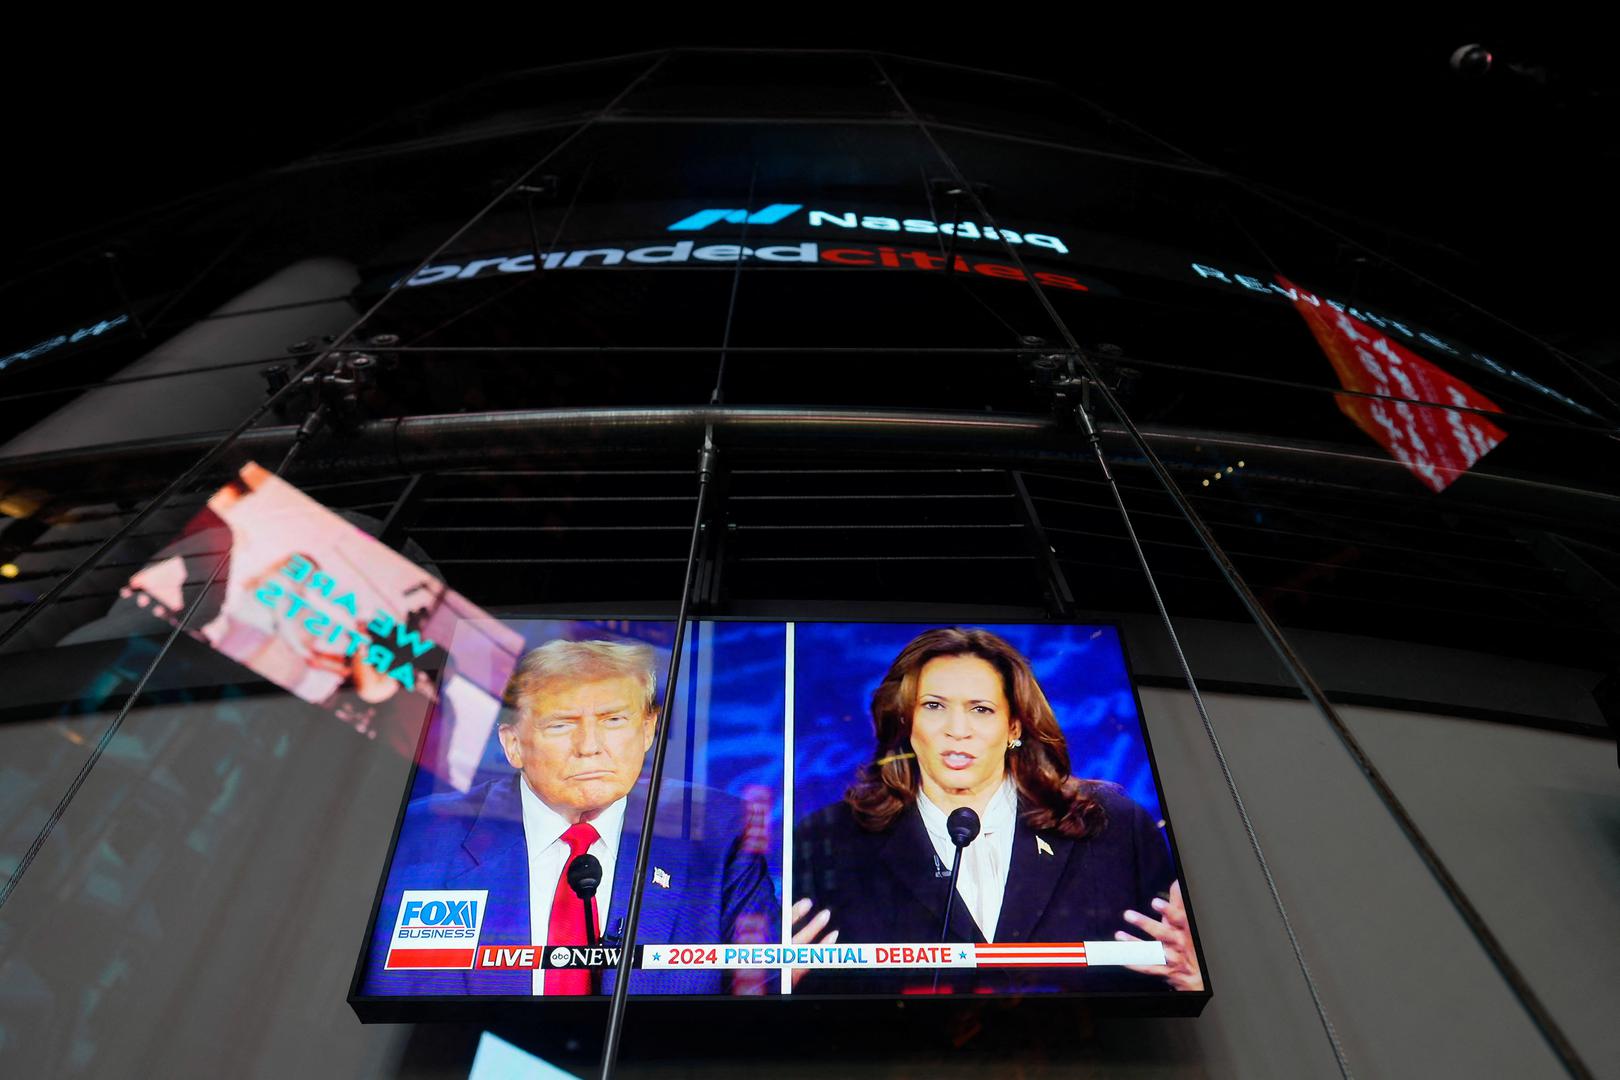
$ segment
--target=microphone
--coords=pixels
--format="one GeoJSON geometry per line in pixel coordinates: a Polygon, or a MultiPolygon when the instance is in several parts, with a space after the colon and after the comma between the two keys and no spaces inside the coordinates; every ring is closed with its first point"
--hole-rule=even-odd
{"type": "Polygon", "coordinates": [[[952,812],[947,819],[947,832],[957,850],[957,858],[960,859],[960,850],[971,843],[979,834],[981,827],[980,819],[976,812],[968,807],[962,807],[952,812]]]}
{"type": "Polygon", "coordinates": [[[587,932],[587,945],[594,948],[597,944],[597,932],[593,915],[592,902],[603,877],[603,870],[598,858],[586,852],[574,859],[567,869],[567,881],[573,892],[585,904],[585,921],[587,932]]]}
{"type": "MultiPolygon", "coordinates": [[[[947,818],[946,829],[955,849],[946,893],[945,912],[939,943],[945,944],[948,938],[951,912],[956,899],[956,888],[959,875],[963,850],[979,835],[981,824],[978,814],[971,807],[961,807],[952,812],[947,818]]],[[[933,989],[937,994],[941,970],[936,965],[933,982],[933,989]]]]}
{"type": "MultiPolygon", "coordinates": [[[[567,868],[566,877],[571,889],[584,905],[584,917],[588,948],[596,948],[598,943],[593,901],[603,877],[603,867],[596,857],[587,852],[574,859],[567,868]]],[[[593,967],[590,972],[592,994],[600,993],[600,971],[593,967]]]]}

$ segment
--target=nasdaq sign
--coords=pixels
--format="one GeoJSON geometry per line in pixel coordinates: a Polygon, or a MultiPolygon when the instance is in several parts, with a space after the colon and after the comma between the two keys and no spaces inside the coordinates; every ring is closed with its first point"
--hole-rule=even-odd
{"type": "Polygon", "coordinates": [[[708,209],[697,212],[669,226],[667,231],[698,231],[720,222],[731,224],[775,224],[802,208],[801,204],[773,204],[761,210],[750,213],[739,209],[708,209]]]}
{"type": "MultiPolygon", "coordinates": [[[[853,211],[836,213],[824,210],[807,210],[804,224],[812,229],[833,228],[882,232],[903,232],[921,235],[948,235],[962,239],[1025,244],[1067,255],[1069,248],[1061,239],[1049,234],[1026,233],[1002,227],[982,226],[970,221],[938,222],[931,219],[859,214],[853,211]]],[[[668,231],[699,231],[720,223],[739,225],[774,225],[789,219],[805,207],[801,204],[775,203],[757,211],[729,208],[711,208],[698,211],[667,226],[668,231]]]]}

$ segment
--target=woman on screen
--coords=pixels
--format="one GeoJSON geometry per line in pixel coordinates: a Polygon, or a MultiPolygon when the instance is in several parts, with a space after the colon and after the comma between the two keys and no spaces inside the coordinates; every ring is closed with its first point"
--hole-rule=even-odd
{"type": "MultiPolygon", "coordinates": [[[[956,942],[1067,942],[1156,938],[1164,945],[1166,965],[1150,967],[946,969],[940,978],[940,990],[1202,990],[1202,976],[1166,840],[1149,814],[1114,784],[1073,777],[1063,732],[1025,657],[1000,637],[981,629],[941,628],[922,633],[899,652],[872,698],[875,752],[843,799],[799,823],[795,847],[795,942],[926,943],[939,941],[946,916],[946,892],[955,849],[945,826],[952,811],[969,806],[978,816],[981,832],[965,847],[946,937],[956,942]]],[[[803,992],[873,992],[932,988],[932,973],[801,972],[803,992]]]]}

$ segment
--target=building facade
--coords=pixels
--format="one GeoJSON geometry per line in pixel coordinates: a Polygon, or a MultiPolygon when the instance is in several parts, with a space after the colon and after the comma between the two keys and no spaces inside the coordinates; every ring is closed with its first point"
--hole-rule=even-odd
{"type": "Polygon", "coordinates": [[[897,1052],[856,1033],[789,1060],[627,1043],[625,1067],[652,1075],[752,1065],[794,1075],[1025,1068],[1054,1075],[1612,1075],[1616,992],[1600,938],[1614,922],[1616,531],[1614,382],[1519,333],[1289,202],[1200,163],[1056,86],[899,56],[679,49],[497,77],[396,117],[319,156],[167,208],[18,277],[1,347],[0,656],[12,694],[0,735],[0,1060],[18,1075],[426,1075],[467,1064],[454,1028],[360,1025],[344,1001],[423,718],[311,702],[200,641],[226,554],[196,522],[215,492],[256,462],[497,619],[860,618],[924,622],[1098,621],[1120,628],[1199,916],[1215,998],[1199,1019],[1102,1016],[1037,1037],[996,1015],[897,1052]],[[164,565],[175,603],[145,589],[164,565]]]}

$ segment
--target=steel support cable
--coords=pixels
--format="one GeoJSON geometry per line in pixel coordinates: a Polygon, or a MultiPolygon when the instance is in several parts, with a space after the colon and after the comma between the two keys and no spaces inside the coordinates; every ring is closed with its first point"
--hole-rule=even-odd
{"type": "MultiPolygon", "coordinates": [[[[935,235],[944,273],[957,284],[960,290],[972,298],[1002,326],[1015,341],[1020,337],[1017,330],[987,301],[975,290],[966,284],[962,276],[955,274],[950,252],[947,247],[943,233],[936,231],[935,235]]],[[[943,221],[935,205],[933,193],[923,166],[919,162],[919,173],[931,220],[936,222],[943,221]]],[[[959,214],[953,214],[953,233],[959,225],[959,214]]],[[[959,200],[953,200],[953,210],[959,207],[959,200]]],[[[956,241],[953,234],[952,244],[956,241]]]]}
{"type": "MultiPolygon", "coordinates": [[[[387,351],[401,353],[445,352],[454,353],[568,354],[672,354],[713,352],[715,347],[708,345],[656,345],[652,346],[602,345],[508,346],[500,345],[440,345],[436,346],[393,346],[387,351]]],[[[932,346],[815,346],[795,345],[730,346],[731,353],[823,355],[828,354],[917,355],[1011,355],[1028,353],[1028,347],[932,346]]],[[[715,265],[704,272],[715,273],[727,268],[715,265]]],[[[783,273],[780,268],[772,273],[783,273]]]]}
{"type": "MultiPolygon", "coordinates": [[[[1515,384],[1515,391],[1509,400],[1515,408],[1523,407],[1540,413],[1545,419],[1516,418],[1524,422],[1539,423],[1548,426],[1564,426],[1585,430],[1597,430],[1612,438],[1615,433],[1614,425],[1595,429],[1589,429],[1583,424],[1568,424],[1566,412],[1561,414],[1548,407],[1527,398],[1519,399],[1518,390],[1526,389],[1515,384]]],[[[1282,268],[1268,250],[1229,206],[1223,206],[1226,215],[1248,243],[1266,264],[1275,277],[1285,278],[1282,268]]],[[[1462,407],[1455,411],[1471,412],[1489,418],[1504,418],[1512,414],[1462,407]]],[[[1415,404],[1444,407],[1438,403],[1423,402],[1410,399],[1391,398],[1397,403],[1415,404]]],[[[1356,396],[1367,396],[1364,392],[1352,391],[1347,387],[1344,392],[1356,396]]]]}
{"type": "Polygon", "coordinates": [[[723,401],[723,384],[734,318],[740,286],[744,256],[748,237],[749,216],[752,212],[757,178],[757,162],[752,163],[743,221],[738,243],[738,251],[734,266],[725,319],[715,381],[709,404],[717,408],[723,401]]]}
{"type": "MultiPolygon", "coordinates": [[[[490,296],[457,312],[431,329],[415,336],[408,346],[388,351],[397,353],[404,349],[423,350],[422,342],[490,305],[504,300],[525,287],[546,280],[540,273],[542,252],[538,250],[538,237],[534,236],[531,241],[534,247],[535,276],[520,278],[508,287],[496,291],[490,296]]],[[[553,253],[566,228],[579,199],[594,169],[594,156],[587,164],[575,186],[568,204],[555,229],[544,255],[553,253]]],[[[531,227],[533,222],[531,205],[531,227]]]]}
{"type": "MultiPolygon", "coordinates": [[[[132,709],[143,693],[149,681],[213,588],[216,581],[229,563],[231,553],[229,547],[215,562],[199,592],[185,607],[156,654],[147,665],[114,717],[108,724],[51,812],[24,853],[0,892],[0,909],[5,905],[14,892],[95,767],[106,751],[132,709]]],[[[301,428],[301,437],[293,442],[273,472],[278,478],[297,455],[306,437],[301,428]]]]}
{"type": "Polygon", "coordinates": [[[147,326],[154,329],[161,325],[163,319],[180,304],[225,261],[237,252],[259,226],[257,221],[245,228],[183,285],[170,294],[167,301],[145,322],[147,326]]]}
{"type": "Polygon", "coordinates": [[[942,467],[909,469],[899,468],[845,467],[810,467],[790,469],[753,467],[734,469],[732,475],[741,476],[774,475],[815,476],[878,475],[907,478],[918,475],[977,475],[986,476],[998,474],[1001,470],[990,467],[942,467]]]}
{"type": "MultiPolygon", "coordinates": [[[[125,224],[138,221],[150,228],[160,223],[166,213],[188,209],[193,204],[227,192],[233,188],[250,186],[262,180],[267,174],[259,174],[233,180],[141,210],[137,210],[84,228],[52,241],[45,241],[16,255],[24,256],[45,250],[55,244],[66,244],[92,234],[104,234],[125,224]]],[[[50,261],[0,280],[0,294],[22,283],[45,275],[84,259],[101,244],[92,244],[64,254],[50,261]]]]}
{"type": "Polygon", "coordinates": [[[705,434],[698,467],[699,488],[689,542],[671,652],[653,752],[646,803],[630,886],[621,950],[609,1006],[600,1073],[601,1080],[611,1080],[616,1067],[625,1016],[641,908],[644,894],[670,732],[673,722],[675,697],[705,516],[707,512],[716,456],[711,427],[705,434]]]}
{"type": "MultiPolygon", "coordinates": [[[[1128,361],[1132,365],[1334,395],[1349,396],[1468,414],[1613,438],[1616,429],[1498,411],[1251,374],[1133,357],[1128,361]]],[[[654,346],[574,345],[530,346],[466,345],[414,345],[390,346],[386,351],[393,354],[444,353],[534,355],[554,354],[563,356],[581,354],[628,355],[688,354],[712,351],[712,346],[686,345],[654,346]]],[[[771,355],[795,354],[816,355],[1021,355],[1030,352],[1027,346],[896,347],[892,346],[732,346],[727,346],[728,353],[771,355]]],[[[152,379],[177,377],[203,372],[277,361],[281,356],[262,360],[233,362],[204,368],[11,395],[0,395],[0,402],[152,379]]],[[[999,312],[986,304],[986,310],[1010,331],[1015,330],[999,312]]],[[[980,304],[986,303],[975,291],[967,290],[980,304]]],[[[514,286],[496,299],[522,287],[514,286]]]]}
{"type": "Polygon", "coordinates": [[[1583,368],[1611,382],[1617,382],[1614,378],[1527,330],[1443,286],[1361,241],[1319,220],[1287,202],[1302,197],[1208,164],[1120,115],[1100,107],[1067,87],[1061,87],[1063,91],[1110,120],[1125,125],[1140,135],[1210,171],[1212,175],[1224,177],[1245,190],[1324,231],[1405,275],[1530,341],[1558,359],[1611,405],[1620,408],[1620,404],[1598,387],[1579,369],[1583,368]]]}
{"type": "Polygon", "coordinates": [[[1189,689],[1207,738],[1221,770],[1225,785],[1237,811],[1250,847],[1258,862],[1271,897],[1341,1073],[1348,1080],[1353,1074],[1341,1041],[1330,1017],[1259,839],[1171,619],[1119,488],[1115,483],[1089,412],[1081,405],[1078,412],[1099,467],[1108,484],[1133,551],[1158,614],[1165,627],[1183,677],[1189,689]]]}
{"type": "MultiPolygon", "coordinates": [[[[673,722],[675,696],[703,532],[716,465],[713,423],[705,425],[698,469],[698,490],[674,632],[674,638],[649,779],[649,787],[632,877],[621,950],[604,1038],[600,1075],[601,1080],[611,1080],[616,1067],[625,1019],[641,907],[647,885],[646,880],[670,732],[673,722]]],[[[740,273],[734,272],[722,334],[722,344],[709,406],[717,408],[722,398],[726,356],[736,309],[740,273]]],[[[741,267],[758,169],[752,168],[736,266],[741,267]]]]}
{"type": "MultiPolygon", "coordinates": [[[[1137,561],[1161,619],[1253,853],[1257,861],[1340,1072],[1348,1080],[1354,1075],[1342,1044],[1299,941],[1291,919],[1228,762],[1141,545],[1128,510],[1103,453],[1100,436],[1084,404],[1077,408],[1095,457],[1109,486],[1137,561]]],[[[1128,428],[1137,447],[1150,461],[1157,462],[1154,454],[1083,355],[1077,342],[1036,281],[1025,272],[1049,318],[1063,333],[1078,362],[1107,401],[1121,423],[1128,428]]],[[[961,188],[965,190],[988,225],[996,224],[953,160],[924,123],[875,55],[872,59],[882,78],[961,188]]],[[[1023,261],[1004,238],[1003,244],[1020,270],[1024,271],[1023,261]]],[[[1159,477],[1167,488],[1175,489],[1167,472],[1159,477]]]]}
{"type": "MultiPolygon", "coordinates": [[[[898,409],[788,408],[765,406],[517,409],[398,418],[362,424],[346,444],[343,461],[317,459],[299,466],[300,473],[316,480],[369,468],[385,474],[433,469],[488,468],[493,457],[529,462],[530,457],[640,461],[657,447],[684,447],[700,439],[706,424],[756,450],[778,449],[781,441],[837,439],[837,450],[885,453],[890,439],[956,461],[981,452],[1034,469],[1090,453],[1075,454],[1061,426],[1042,416],[898,409]],[[491,440],[506,440],[491,451],[491,440]]],[[[1148,436],[1174,450],[1199,445],[1231,454],[1273,453],[1310,467],[1370,469],[1360,476],[1406,475],[1404,467],[1386,456],[1312,444],[1179,429],[1152,429],[1148,436]]],[[[208,450],[216,436],[207,433],[18,456],[1,462],[10,476],[31,478],[111,463],[155,463],[208,450]]],[[[1602,528],[1620,499],[1610,492],[1474,470],[1467,477],[1472,487],[1587,502],[1586,528],[1602,528]]],[[[1319,497],[1344,510],[1364,503],[1365,486],[1255,472],[1258,479],[1296,485],[1306,497],[1319,497]]],[[[257,429],[241,437],[241,443],[266,456],[283,451],[295,428],[284,425],[257,429]]],[[[1553,518],[1540,511],[1491,508],[1530,521],[1570,522],[1568,515],[1553,518]]],[[[1417,509],[1433,506],[1429,498],[1390,491],[1381,494],[1417,509]]],[[[1129,439],[1124,429],[1102,425],[1104,438],[1129,439]]],[[[1452,507],[1453,511],[1472,515],[1477,499],[1452,507]]],[[[1117,463],[1146,466],[1133,455],[1116,457],[1117,463]]],[[[1128,487],[1169,499],[1159,488],[1128,487]]],[[[1354,515],[1312,510],[1321,516],[1344,518],[1354,515]]],[[[1204,466],[1187,466],[1184,471],[1203,476],[1204,466]]],[[[1259,508],[1298,510],[1261,501],[1259,508]]],[[[1428,526],[1400,526],[1433,533],[1428,526]]]]}
{"type": "Polygon", "coordinates": [[[1361,241],[1321,221],[1268,190],[1270,186],[1246,178],[1239,174],[1216,168],[1116,113],[1106,110],[1071,90],[1064,88],[1074,98],[1108,118],[1127,127],[1176,154],[1230,180],[1239,187],[1363,252],[1421,284],[1464,306],[1533,343],[1553,356],[1612,407],[1620,410],[1620,403],[1592,381],[1582,369],[1592,370],[1606,378],[1610,377],[1530,331],[1452,291],[1361,241]]]}
{"type": "MultiPolygon", "coordinates": [[[[1519,414],[1450,404],[1250,374],[1130,357],[1131,364],[1323,393],[1359,397],[1548,426],[1611,437],[1615,434],[1615,427],[1549,420],[1519,414]]],[[[566,345],[542,346],[436,345],[391,347],[388,351],[401,354],[418,352],[529,354],[606,354],[621,355],[706,352],[712,347],[692,345],[648,346],[566,345]]],[[[764,346],[731,346],[729,352],[765,354],[980,355],[1024,355],[1030,351],[1026,346],[947,346],[937,347],[768,345],[764,346]]],[[[1011,330],[1004,317],[990,307],[991,314],[1011,330]]],[[[765,271],[756,267],[755,272],[782,273],[780,267],[765,271]]],[[[707,268],[705,272],[716,272],[716,268],[707,268]]]]}
{"type": "Polygon", "coordinates": [[[1588,363],[1512,321],[1489,310],[1328,224],[1321,221],[1262,189],[1261,185],[1233,176],[1239,186],[1368,254],[1412,279],[1531,342],[1551,355],[1613,409],[1620,410],[1620,403],[1589,376],[1589,371],[1611,381],[1612,377],[1598,370],[1588,363]]]}
{"type": "MultiPolygon", "coordinates": [[[[1391,577],[1465,588],[1469,590],[1483,589],[1516,596],[1510,598],[1542,597],[1564,599],[1567,593],[1497,583],[1489,580],[1471,581],[1442,581],[1433,575],[1355,565],[1345,565],[1338,568],[1344,574],[1362,574],[1387,578],[1391,577]]],[[[1312,567],[1320,565],[1321,559],[1270,554],[1251,550],[1228,550],[1230,554],[1242,559],[1276,562],[1297,566],[1312,567]]],[[[1046,529],[1052,532],[1098,539],[1113,539],[1110,533],[1047,524],[1046,529]]],[[[1145,542],[1151,546],[1190,551],[1202,550],[1202,544],[1164,539],[1150,539],[1145,542]]],[[[1329,599],[1366,599],[1355,592],[1345,593],[1322,590],[1318,594],[1329,599]]],[[[1139,515],[1163,520],[1173,516],[1160,513],[1145,513],[1138,510],[1139,515]]],[[[1448,558],[1444,553],[1427,553],[1413,552],[1439,561],[1448,558]]]]}
{"type": "Polygon", "coordinates": [[[330,356],[345,350],[347,341],[404,287],[405,280],[424,269],[468,232],[534,174],[586,132],[653,73],[663,60],[655,61],[591,118],[567,135],[428,254],[411,273],[396,280],[389,289],[328,346],[290,378],[286,385],[271,395],[189,467],[154,496],[147,504],[84,560],[35,600],[17,620],[0,632],[1,649],[126,536],[158,510],[172,495],[191,486],[246,430],[298,388],[305,377],[315,372],[330,356]]]}
{"type": "MultiPolygon", "coordinates": [[[[242,177],[235,178],[157,205],[135,210],[36,246],[24,254],[138,221],[150,226],[154,224],[154,217],[187,209],[193,203],[254,185],[314,165],[322,164],[328,156],[341,152],[341,148],[393,123],[399,114],[392,115],[288,165],[268,169],[242,177]]],[[[656,57],[652,67],[657,67],[667,57],[669,50],[642,50],[593,60],[568,62],[530,71],[555,71],[656,57]]],[[[62,256],[55,262],[31,270],[0,282],[0,293],[23,280],[46,273],[86,255],[88,248],[62,256]]],[[[490,76],[476,86],[448,92],[412,107],[411,112],[422,112],[445,100],[500,80],[503,76],[490,76]]],[[[547,126],[564,127],[571,123],[592,124],[601,117],[600,112],[583,120],[576,117],[547,126]]],[[[616,99],[603,109],[607,109],[617,103],[616,99]]]]}
{"type": "MultiPolygon", "coordinates": [[[[712,346],[619,346],[597,345],[562,346],[399,345],[382,350],[394,354],[457,353],[531,355],[535,354],[590,355],[682,354],[712,352],[712,346]]],[[[0,403],[193,375],[280,362],[319,354],[321,350],[294,350],[275,356],[203,366],[176,372],[164,372],[124,377],[13,394],[0,394],[0,403]]],[[[768,354],[809,353],[887,354],[904,355],[938,354],[1023,353],[1025,349],[886,347],[863,348],[859,347],[752,346],[731,348],[730,352],[768,354]]],[[[307,304],[293,304],[231,314],[249,315],[307,304]]],[[[309,302],[316,305],[345,300],[349,297],[337,297],[309,302]]],[[[515,285],[494,299],[498,299],[518,290],[526,281],[515,285]]]]}
{"type": "Polygon", "coordinates": [[[180,324],[181,328],[290,310],[294,310],[337,303],[348,303],[352,298],[352,291],[326,296],[247,308],[235,308],[228,310],[211,312],[180,324]]]}
{"type": "Polygon", "coordinates": [[[864,563],[897,562],[1026,562],[1030,558],[1026,552],[1013,554],[933,555],[896,555],[874,554],[840,555],[766,556],[739,556],[737,561],[748,563],[820,563],[843,562],[864,563]]]}
{"type": "MultiPolygon", "coordinates": [[[[1118,484],[1103,452],[1100,436],[1086,407],[1076,406],[1094,456],[1116,506],[1136,560],[1174,652],[1184,680],[1190,692],[1205,733],[1264,880],[1340,1072],[1348,1080],[1354,1075],[1334,1024],[1328,1012],[1263,849],[1161,595],[1153,569],[1149,563],[1118,484]]],[[[980,202],[979,207],[989,225],[995,226],[980,202]]],[[[1071,340],[1076,359],[1080,358],[1078,346],[1071,340]]],[[[1092,373],[1091,379],[1101,389],[1101,381],[1092,373]]],[[[945,158],[943,148],[935,144],[936,151],[945,158]]],[[[955,164],[947,159],[947,165],[955,172],[955,164]]],[[[1152,453],[1138,443],[1144,453],[1152,453]]]]}
{"type": "MultiPolygon", "coordinates": [[[[1280,628],[1249,587],[1220,544],[1118,400],[1100,378],[1069,327],[1038,283],[1025,271],[1025,277],[1043,309],[1072,352],[1071,363],[1077,364],[1126,432],[1202,542],[1224,578],[1307,697],[1329,725],[1537,1027],[1550,1048],[1571,1075],[1584,1080],[1593,1075],[1544,1004],[1517,967],[1328,698],[1280,628]]],[[[958,183],[966,185],[965,177],[874,55],[871,59],[901,105],[922,132],[958,183]]],[[[1342,1072],[1349,1078],[1349,1066],[1303,956],[1296,948],[1296,958],[1309,984],[1342,1072]]],[[[1181,661],[1212,745],[1219,745],[1167,612],[1160,606],[1166,629],[1181,661]]],[[[1251,845],[1271,884],[1270,869],[1245,813],[1245,825],[1253,841],[1251,845]]],[[[989,226],[996,227],[995,219],[969,186],[966,190],[989,226]]],[[[1004,250],[1020,270],[1026,269],[1015,247],[1003,238],[1004,250]]],[[[1285,923],[1289,920],[1280,896],[1273,886],[1272,896],[1285,923]]],[[[1123,501],[1119,500],[1126,527],[1135,538],[1123,501]]],[[[1080,409],[1088,428],[1094,431],[1087,411],[1080,409]]],[[[1219,755],[1229,785],[1233,781],[1219,755]]]]}
{"type": "MultiPolygon", "coordinates": [[[[1500,558],[1455,554],[1448,551],[1432,550],[1350,536],[1336,536],[1331,534],[1228,521],[1219,523],[1223,529],[1255,533],[1264,536],[1293,537],[1337,547],[1350,546],[1396,552],[1422,559],[1477,563],[1496,571],[1552,573],[1550,569],[1500,558]]],[[[1039,502],[1088,510],[1104,511],[1105,507],[1099,503],[1050,495],[1035,496],[1039,502]]],[[[1139,507],[1135,512],[1137,516],[1167,520],[1182,520],[1180,515],[1164,511],[1143,510],[1139,507]]],[[[1054,525],[1048,527],[1051,531],[1095,535],[1083,531],[1054,525]]],[[[1131,490],[1157,495],[1157,491],[1124,485],[1131,490]]]]}
{"type": "MultiPolygon", "coordinates": [[[[1131,365],[1338,396],[1347,396],[1480,416],[1486,418],[1613,439],[1617,429],[1542,417],[1443,403],[1257,375],[1133,357],[1128,360],[1131,365]]],[[[688,354],[711,352],[713,346],[529,346],[409,345],[380,349],[391,354],[592,355],[635,355],[688,354]]],[[[727,346],[727,353],[758,355],[983,355],[989,357],[1028,354],[1029,347],[916,347],[784,346],[727,346]]],[[[45,397],[165,379],[178,379],[205,373],[271,364],[318,354],[320,350],[292,350],[282,355],[189,368],[181,371],[132,376],[12,394],[0,394],[0,403],[45,397]]],[[[963,289],[1009,330],[1006,319],[964,282],[963,289]]],[[[516,293],[529,281],[514,284],[483,303],[494,302],[516,293]]]]}
{"type": "Polygon", "coordinates": [[[551,74],[575,69],[616,64],[656,57],[661,61],[669,49],[649,49],[508,72],[498,72],[423,100],[330,143],[324,148],[277,171],[295,168],[304,162],[318,160],[363,143],[368,137],[397,123],[404,116],[418,118],[454,103],[458,98],[465,99],[497,86],[541,74],[551,74]]]}
{"type": "Polygon", "coordinates": [[[1515,423],[1551,428],[1564,432],[1576,431],[1611,438],[1616,434],[1616,428],[1592,426],[1560,419],[1534,402],[1522,403],[1545,416],[1529,416],[1497,410],[1451,404],[1323,385],[1232,371],[1220,371],[1163,361],[1144,360],[1133,356],[1128,361],[1130,365],[1195,374],[1330,395],[1359,398],[1474,415],[1490,420],[1507,420],[1515,423]]]}
{"type": "MultiPolygon", "coordinates": [[[[321,350],[292,350],[283,355],[206,365],[175,372],[158,372],[40,390],[0,395],[0,404],[35,398],[55,396],[167,379],[175,379],[208,373],[270,364],[319,354],[321,350]]],[[[4,465],[4,459],[0,459],[0,466],[4,465]]]]}
{"type": "MultiPolygon", "coordinates": [[[[1533,402],[1524,402],[1526,406],[1544,414],[1545,418],[1524,416],[1479,408],[1414,399],[1392,395],[1314,384],[1231,371],[1223,371],[1131,357],[1130,362],[1135,365],[1204,375],[1213,378],[1225,378],[1306,391],[1350,396],[1477,415],[1493,419],[1507,419],[1522,423],[1553,427],[1563,431],[1576,430],[1612,437],[1615,433],[1612,427],[1592,427],[1582,424],[1571,424],[1533,402]]],[[[956,278],[967,292],[1016,338],[1017,330],[976,291],[966,286],[964,279],[956,278]]],[[[1240,223],[1235,222],[1276,273],[1280,271],[1274,261],[1240,223]]],[[[925,176],[924,191],[932,219],[941,221],[925,176]]],[[[942,260],[948,258],[944,240],[942,233],[936,238],[942,260]]],[[[946,266],[944,272],[953,277],[950,266],[946,266]]]]}

